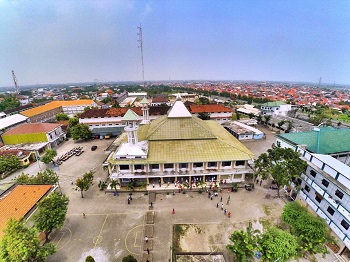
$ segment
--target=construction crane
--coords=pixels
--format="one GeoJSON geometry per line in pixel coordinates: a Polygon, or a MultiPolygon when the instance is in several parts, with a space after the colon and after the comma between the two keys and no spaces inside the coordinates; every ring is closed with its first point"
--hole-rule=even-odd
{"type": "Polygon", "coordinates": [[[139,27],[137,27],[138,31],[138,34],[137,34],[139,38],[138,39],[139,46],[138,46],[141,50],[141,56],[142,70],[143,86],[143,87],[147,87],[146,86],[144,78],[144,69],[143,52],[143,44],[142,35],[142,31],[141,22],[139,27]]]}
{"type": "Polygon", "coordinates": [[[17,83],[17,80],[13,69],[12,71],[12,75],[15,86],[15,94],[17,94],[17,96],[20,92],[19,91],[19,87],[17,83]]]}

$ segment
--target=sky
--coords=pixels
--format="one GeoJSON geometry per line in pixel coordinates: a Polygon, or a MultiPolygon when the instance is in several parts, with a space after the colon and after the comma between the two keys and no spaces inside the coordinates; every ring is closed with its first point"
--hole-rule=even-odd
{"type": "Polygon", "coordinates": [[[141,49],[139,48],[137,27],[142,26],[144,69],[145,81],[170,80],[240,80],[310,82],[317,83],[321,77],[323,83],[350,84],[350,1],[266,0],[152,0],[94,0],[0,0],[0,86],[14,86],[11,70],[15,71],[19,86],[45,84],[103,81],[142,81],[141,49]]]}

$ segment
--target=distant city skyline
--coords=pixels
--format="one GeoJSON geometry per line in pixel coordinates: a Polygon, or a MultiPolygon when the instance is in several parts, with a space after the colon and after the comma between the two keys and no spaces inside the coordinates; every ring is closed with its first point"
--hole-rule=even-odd
{"type": "Polygon", "coordinates": [[[243,80],[305,82],[318,83],[321,76],[323,83],[350,84],[350,1],[273,1],[251,0],[244,1],[176,0],[153,1],[127,0],[116,1],[46,0],[21,1],[11,0],[0,0],[0,86],[14,86],[11,71],[15,71],[19,86],[41,84],[47,84],[102,81],[142,81],[141,55],[138,46],[137,27],[142,23],[145,73],[145,81],[170,80],[243,80]]]}

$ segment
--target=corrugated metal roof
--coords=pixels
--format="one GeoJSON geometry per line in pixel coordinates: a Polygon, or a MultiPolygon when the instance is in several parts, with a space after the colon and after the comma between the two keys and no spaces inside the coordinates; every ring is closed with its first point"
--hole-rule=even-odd
{"type": "Polygon", "coordinates": [[[10,116],[9,116],[0,119],[0,129],[4,129],[8,127],[12,126],[16,124],[21,123],[27,120],[29,118],[20,114],[15,114],[10,116]]]}
{"type": "Polygon", "coordinates": [[[35,205],[52,187],[52,185],[17,185],[7,196],[0,200],[0,238],[4,234],[3,230],[6,226],[8,219],[13,218],[18,220],[26,215],[35,205]]]}
{"type": "Polygon", "coordinates": [[[326,154],[332,154],[337,153],[346,152],[350,151],[350,129],[340,129],[320,128],[320,131],[312,131],[304,132],[288,133],[277,135],[277,136],[292,143],[296,145],[307,145],[307,150],[313,153],[326,154]]]}

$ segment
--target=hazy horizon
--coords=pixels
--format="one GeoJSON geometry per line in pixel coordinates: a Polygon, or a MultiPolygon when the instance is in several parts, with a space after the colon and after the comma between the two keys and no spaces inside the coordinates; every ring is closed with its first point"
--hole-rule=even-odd
{"type": "Polygon", "coordinates": [[[238,1],[181,0],[147,1],[134,0],[110,1],[49,0],[45,1],[0,0],[0,87],[13,87],[11,71],[15,71],[19,86],[51,84],[81,83],[92,82],[96,79],[100,82],[125,82],[142,81],[141,55],[138,46],[137,28],[142,22],[145,72],[145,81],[186,81],[199,79],[217,81],[258,81],[318,83],[320,76],[323,83],[346,85],[350,84],[350,27],[350,1],[262,1],[258,0],[238,1]]]}

